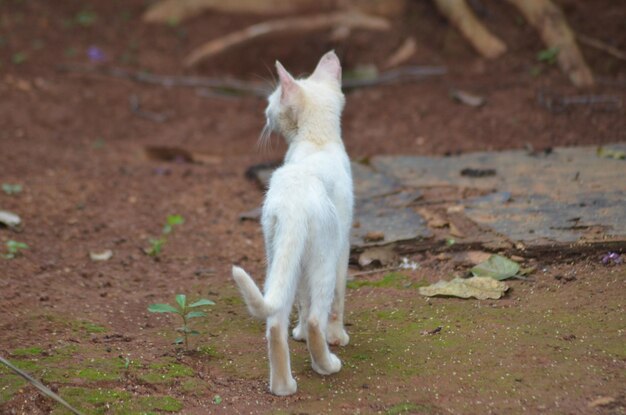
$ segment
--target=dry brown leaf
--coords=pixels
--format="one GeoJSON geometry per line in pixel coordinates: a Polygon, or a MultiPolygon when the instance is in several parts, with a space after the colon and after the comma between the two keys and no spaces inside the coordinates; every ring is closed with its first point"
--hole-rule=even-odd
{"type": "Polygon", "coordinates": [[[385,236],[384,232],[378,231],[371,231],[366,234],[363,238],[365,241],[370,242],[375,242],[384,240],[385,236]]]}
{"type": "Polygon", "coordinates": [[[588,405],[589,408],[594,408],[598,407],[605,406],[612,404],[616,399],[612,397],[605,396],[601,396],[590,402],[588,405]]]}
{"type": "Polygon", "coordinates": [[[385,246],[383,247],[377,247],[369,248],[365,250],[359,255],[358,262],[361,267],[365,267],[374,263],[378,262],[382,266],[386,266],[396,261],[396,255],[391,246],[385,246]]]}
{"type": "Polygon", "coordinates": [[[427,296],[452,296],[462,298],[469,298],[473,297],[479,299],[500,299],[509,288],[506,283],[487,277],[472,277],[467,279],[456,278],[451,281],[441,281],[426,287],[419,287],[420,294],[427,296]]]}

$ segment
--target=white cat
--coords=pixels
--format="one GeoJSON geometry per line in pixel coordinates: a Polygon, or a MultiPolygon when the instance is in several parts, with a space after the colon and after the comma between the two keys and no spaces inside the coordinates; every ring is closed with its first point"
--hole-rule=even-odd
{"type": "Polygon", "coordinates": [[[328,344],[348,345],[349,337],[343,326],[344,299],[349,252],[349,231],[351,226],[353,207],[353,191],[350,163],[341,138],[340,119],[345,100],[341,90],[341,66],[337,55],[332,51],[323,55],[311,77],[296,80],[276,61],[280,84],[269,98],[266,114],[268,128],[283,135],[288,145],[284,163],[272,176],[262,211],[262,221],[268,264],[263,295],[251,277],[241,268],[234,266],[232,272],[251,314],[257,317],[267,319],[267,333],[270,367],[270,391],[279,396],[296,393],[297,385],[291,373],[288,345],[288,330],[289,316],[296,296],[299,313],[299,323],[293,331],[293,338],[306,341],[311,355],[313,369],[324,376],[341,370],[341,361],[329,350],[328,344]]]}

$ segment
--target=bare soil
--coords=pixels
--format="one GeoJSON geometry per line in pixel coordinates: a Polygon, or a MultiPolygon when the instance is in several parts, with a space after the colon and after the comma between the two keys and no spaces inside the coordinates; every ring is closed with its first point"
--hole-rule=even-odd
{"type": "MultiPolygon", "coordinates": [[[[360,89],[348,94],[344,122],[344,141],[353,160],[377,154],[452,154],[470,151],[565,145],[595,145],[626,140],[624,109],[581,104],[556,113],[539,104],[538,94],[609,96],[625,102],[626,64],[602,52],[582,47],[600,82],[592,90],[576,91],[555,66],[538,62],[535,55],[544,47],[532,29],[509,7],[494,0],[484,0],[486,23],[510,45],[510,52],[495,62],[480,60],[428,2],[414,2],[389,33],[354,32],[343,44],[334,44],[326,33],[270,37],[230,51],[193,70],[184,70],[181,61],[192,48],[213,37],[264,19],[260,16],[207,13],[175,26],[145,25],[139,20],[146,1],[30,1],[0,0],[0,183],[20,183],[24,189],[17,194],[0,193],[0,209],[18,213],[24,221],[19,230],[0,229],[1,248],[9,239],[27,243],[30,248],[14,259],[0,259],[0,354],[28,370],[87,413],[299,413],[472,413],[626,414],[626,267],[602,265],[596,256],[563,261],[553,256],[521,259],[536,268],[532,281],[512,281],[506,298],[496,301],[425,299],[415,287],[465,273],[470,264],[451,255],[424,253],[409,258],[421,267],[383,280],[384,272],[358,277],[347,294],[347,321],[352,343],[336,351],[345,364],[339,375],[323,378],[312,372],[304,344],[291,342],[294,372],[300,391],[288,399],[270,396],[263,324],[250,319],[230,279],[230,265],[238,262],[260,279],[264,271],[262,234],[258,223],[239,220],[239,214],[260,205],[263,195],[243,174],[250,165],[281,159],[285,147],[277,138],[273,149],[259,152],[256,142],[263,123],[264,101],[254,97],[202,96],[192,89],[155,87],[107,77],[60,72],[60,63],[88,63],[86,49],[95,44],[107,55],[105,64],[158,73],[270,79],[274,58],[296,73],[309,72],[323,52],[335,47],[347,68],[384,61],[410,34],[418,40],[418,51],[409,64],[446,65],[448,75],[419,82],[360,89]],[[178,322],[168,316],[147,313],[149,303],[173,302],[175,293],[215,300],[208,317],[193,324],[202,334],[192,340],[192,352],[183,352],[172,344],[178,322]],[[145,147],[158,145],[180,148],[210,156],[208,163],[163,162],[145,157],[145,147]],[[144,254],[170,214],[181,214],[186,222],[174,230],[157,259],[144,254]],[[476,109],[454,102],[449,95],[454,87],[487,97],[487,105],[476,109]],[[166,116],[165,122],[155,122],[131,110],[129,98],[137,95],[142,109],[166,116]],[[113,250],[113,258],[104,262],[90,261],[89,252],[113,250]]],[[[614,1],[559,0],[575,30],[626,50],[626,6],[614,1]]],[[[65,412],[7,371],[0,369],[0,414],[60,414],[65,412]]]]}

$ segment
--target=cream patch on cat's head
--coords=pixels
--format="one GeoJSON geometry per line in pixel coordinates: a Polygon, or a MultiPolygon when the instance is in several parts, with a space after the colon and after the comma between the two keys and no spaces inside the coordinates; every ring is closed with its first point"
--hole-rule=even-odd
{"type": "Polygon", "coordinates": [[[332,51],[322,56],[315,70],[307,79],[295,79],[277,60],[276,65],[279,77],[279,84],[275,91],[269,96],[266,111],[266,124],[265,131],[269,132],[273,131],[282,134],[288,142],[292,141],[304,125],[326,125],[339,130],[340,117],[345,101],[341,88],[341,67],[338,56],[332,51]]]}

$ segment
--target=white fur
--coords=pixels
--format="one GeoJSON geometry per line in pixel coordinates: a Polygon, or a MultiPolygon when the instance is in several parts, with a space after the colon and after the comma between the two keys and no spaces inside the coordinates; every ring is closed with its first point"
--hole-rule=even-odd
{"type": "Polygon", "coordinates": [[[263,295],[246,271],[238,267],[233,267],[233,276],[252,315],[267,319],[267,333],[270,358],[270,390],[277,395],[288,395],[296,392],[297,385],[291,374],[287,341],[288,318],[296,297],[299,314],[299,323],[293,332],[294,338],[307,341],[314,371],[325,375],[337,372],[341,367],[341,361],[329,351],[327,343],[347,345],[349,338],[343,327],[343,309],[349,249],[349,232],[352,220],[353,194],[350,163],[341,138],[340,117],[345,102],[341,89],[341,66],[334,51],[323,56],[314,72],[309,78],[296,80],[277,62],[280,85],[269,98],[266,111],[267,123],[272,130],[283,135],[289,145],[283,166],[273,174],[263,207],[262,224],[265,240],[268,265],[263,295]]]}

